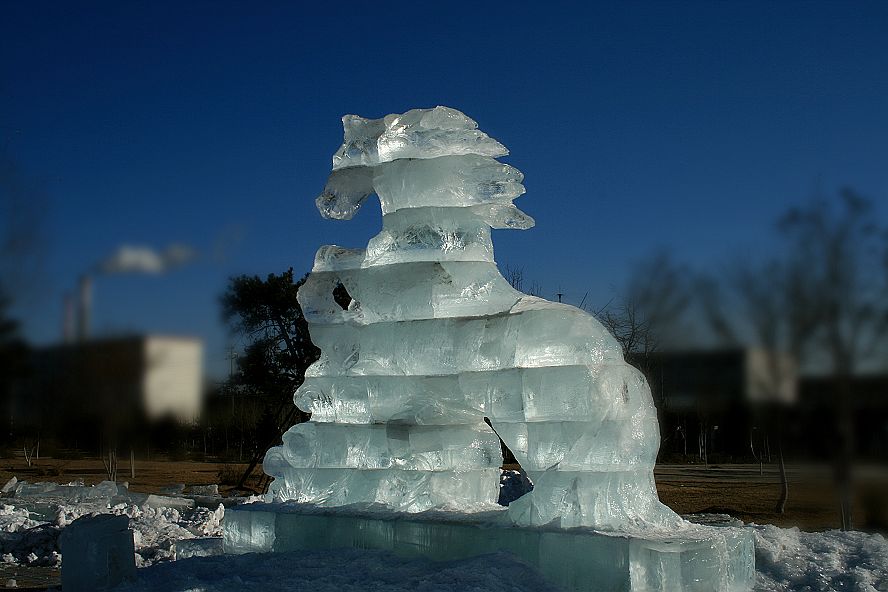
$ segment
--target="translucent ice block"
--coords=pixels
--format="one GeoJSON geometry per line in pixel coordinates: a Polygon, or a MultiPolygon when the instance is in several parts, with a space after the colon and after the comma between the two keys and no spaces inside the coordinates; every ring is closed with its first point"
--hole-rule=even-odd
{"type": "Polygon", "coordinates": [[[486,418],[535,482],[533,492],[516,501],[508,515],[519,525],[553,524],[593,526],[613,530],[673,526],[682,522],[658,502],[651,475],[659,441],[655,410],[643,375],[624,362],[619,344],[597,320],[577,308],[518,293],[501,276],[494,263],[491,228],[529,228],[534,222],[511,203],[524,192],[522,173],[494,158],[506,154],[504,146],[477,129],[477,123],[456,110],[437,106],[374,119],[345,116],[343,144],[334,156],[334,170],[316,204],[324,216],[347,220],[373,193],[380,199],[384,227],[362,250],[328,246],[318,250],[313,271],[299,292],[299,301],[321,354],[293,399],[313,420],[288,432],[281,446],[269,450],[263,466],[275,479],[272,489],[278,499],[312,501],[329,507],[362,501],[415,512],[458,500],[460,504],[495,499],[499,481],[488,476],[501,460],[496,435],[481,422],[486,418]]]}
{"type": "Polygon", "coordinates": [[[383,230],[369,241],[366,251],[364,266],[419,261],[480,261],[493,262],[493,248],[490,236],[490,225],[465,208],[425,208],[398,210],[383,217],[383,230]]]}
{"type": "Polygon", "coordinates": [[[552,584],[567,592],[748,592],[754,583],[753,534],[747,529],[706,527],[687,524],[669,533],[604,533],[589,529],[519,528],[512,527],[502,512],[481,512],[470,514],[436,512],[408,515],[354,507],[341,508],[335,512],[305,505],[251,504],[230,509],[225,515],[223,544],[226,552],[235,553],[353,548],[386,550],[405,557],[423,556],[444,561],[497,552],[511,553],[535,568],[552,584]]]}
{"type": "Polygon", "coordinates": [[[516,304],[521,296],[500,274],[492,263],[452,261],[429,261],[375,266],[364,269],[348,269],[313,272],[300,289],[299,298],[304,315],[310,323],[329,324],[349,322],[361,324],[436,318],[480,316],[507,311],[516,304]],[[334,298],[334,292],[341,283],[354,301],[346,308],[334,298]]]}
{"type": "Polygon", "coordinates": [[[398,511],[419,512],[439,507],[481,504],[496,504],[500,469],[485,469],[454,471],[428,471],[389,469],[375,469],[371,470],[324,468],[294,468],[278,458],[277,449],[272,449],[266,454],[265,471],[276,478],[269,490],[270,498],[277,500],[289,500],[329,507],[338,507],[353,504],[378,504],[398,511]]]}
{"type": "Polygon", "coordinates": [[[316,323],[310,327],[313,342],[322,350],[321,359],[307,371],[307,376],[383,374],[443,374],[522,367],[535,367],[565,365],[597,365],[622,360],[619,346],[614,338],[595,320],[576,309],[566,307],[555,314],[543,309],[517,311],[515,306],[510,313],[484,317],[431,319],[358,325],[349,323],[322,325],[316,323]]]}
{"type": "Polygon", "coordinates": [[[289,466],[296,468],[327,468],[390,469],[436,471],[466,470],[476,468],[498,468],[501,463],[499,439],[483,421],[473,425],[422,426],[396,423],[361,425],[310,422],[294,426],[284,436],[280,451],[289,466]]]}
{"type": "Polygon", "coordinates": [[[450,156],[428,160],[398,160],[379,166],[374,170],[373,187],[380,199],[383,215],[406,208],[435,207],[466,207],[489,203],[500,203],[507,204],[525,192],[522,182],[523,174],[515,168],[487,156],[468,155],[464,156],[450,156]]]}
{"type": "Polygon", "coordinates": [[[508,153],[504,146],[477,129],[477,123],[457,110],[439,106],[431,109],[414,109],[402,114],[392,114],[380,119],[368,119],[355,115],[347,115],[342,119],[345,133],[343,144],[333,157],[333,169],[337,169],[355,166],[372,166],[397,159],[418,158],[433,158],[452,155],[473,154],[491,156],[501,156],[508,153]]]}
{"type": "MultiPolygon", "coordinates": [[[[300,409],[313,414],[314,421],[349,423],[382,423],[392,421],[411,424],[458,424],[471,423],[472,418],[487,417],[496,423],[515,422],[564,422],[613,420],[631,417],[641,406],[654,412],[646,396],[643,379],[630,381],[636,387],[623,389],[622,384],[614,385],[613,381],[623,375],[633,379],[640,375],[637,371],[621,362],[594,366],[550,366],[534,368],[520,368],[438,375],[391,375],[309,376],[297,391],[294,402],[300,409]]],[[[656,431],[651,439],[656,442],[656,431]]]]}

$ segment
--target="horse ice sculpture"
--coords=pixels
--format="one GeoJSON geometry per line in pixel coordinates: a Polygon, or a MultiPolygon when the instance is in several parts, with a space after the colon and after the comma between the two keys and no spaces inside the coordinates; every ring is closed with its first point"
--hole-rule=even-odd
{"type": "Polygon", "coordinates": [[[371,193],[380,197],[384,229],[361,251],[326,245],[318,251],[311,275],[299,291],[299,300],[321,357],[308,371],[294,398],[297,406],[313,415],[310,422],[294,426],[265,457],[264,470],[275,478],[270,490],[275,499],[308,502],[325,507],[374,502],[404,513],[451,506],[467,511],[489,507],[497,498],[502,457],[498,436],[509,446],[535,486],[533,491],[509,505],[510,520],[519,525],[590,526],[600,530],[630,531],[680,526],[680,518],[659,502],[652,475],[660,434],[649,389],[642,374],[624,361],[618,344],[602,325],[580,309],[519,293],[501,276],[494,262],[490,228],[529,229],[535,222],[511,203],[524,192],[521,172],[495,159],[508,153],[504,146],[477,129],[477,123],[457,110],[439,106],[371,120],[352,115],[344,117],[345,141],[333,158],[333,171],[316,204],[326,218],[349,219],[371,193]],[[333,293],[341,284],[353,300],[344,309],[333,293]]]}

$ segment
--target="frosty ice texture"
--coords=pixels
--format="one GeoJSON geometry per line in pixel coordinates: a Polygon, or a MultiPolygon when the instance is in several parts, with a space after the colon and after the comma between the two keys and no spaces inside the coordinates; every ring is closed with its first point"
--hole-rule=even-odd
{"type": "Polygon", "coordinates": [[[567,592],[748,592],[756,578],[752,562],[754,535],[748,530],[733,528],[715,528],[686,524],[682,530],[666,533],[649,532],[642,536],[598,532],[589,529],[515,528],[496,511],[469,515],[453,512],[432,511],[421,514],[394,514],[353,507],[329,511],[297,504],[247,504],[225,511],[223,546],[227,553],[242,553],[333,550],[347,548],[382,549],[404,557],[426,556],[438,561],[458,559],[505,551],[518,557],[536,570],[550,583],[567,592]]]}
{"type": "Polygon", "coordinates": [[[383,212],[383,229],[363,250],[326,246],[318,250],[313,271],[298,293],[314,343],[323,351],[294,397],[298,407],[313,414],[311,422],[294,426],[266,456],[263,469],[274,478],[272,497],[329,506],[376,502],[394,510],[414,512],[449,506],[471,511],[496,502],[502,458],[499,437],[510,448],[534,484],[534,490],[509,505],[510,520],[519,525],[589,526],[604,530],[628,531],[681,526],[681,519],[658,501],[652,471],[660,440],[655,411],[644,376],[624,361],[618,344],[600,323],[577,308],[522,294],[512,288],[496,269],[490,228],[529,228],[535,222],[511,203],[524,192],[522,173],[496,160],[508,150],[479,130],[475,122],[455,109],[437,107],[371,120],[352,115],[344,117],[345,141],[333,158],[333,172],[316,204],[324,217],[348,220],[373,193],[379,197],[383,212]],[[341,284],[353,299],[345,309],[333,294],[341,284]]]}

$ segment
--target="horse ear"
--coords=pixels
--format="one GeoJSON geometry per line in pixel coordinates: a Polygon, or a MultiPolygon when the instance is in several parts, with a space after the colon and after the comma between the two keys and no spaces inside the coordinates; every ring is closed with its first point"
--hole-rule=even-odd
{"type": "Polygon", "coordinates": [[[329,176],[323,192],[316,198],[316,205],[322,216],[329,219],[347,220],[352,218],[359,209],[368,196],[374,193],[372,168],[363,166],[358,166],[334,170],[329,176]]]}

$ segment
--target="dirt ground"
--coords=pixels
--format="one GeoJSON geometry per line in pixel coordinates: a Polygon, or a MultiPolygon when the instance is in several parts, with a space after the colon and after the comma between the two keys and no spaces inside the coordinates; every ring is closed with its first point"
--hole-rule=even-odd
{"type": "MultiPolygon", "coordinates": [[[[680,513],[727,513],[746,522],[774,524],[783,527],[797,526],[804,530],[815,531],[840,528],[837,493],[830,468],[825,466],[808,466],[788,467],[789,493],[785,514],[775,512],[781,489],[779,476],[776,467],[766,465],[760,469],[758,465],[725,465],[704,467],[700,465],[659,465],[655,471],[658,492],[662,501],[680,513]]],[[[855,499],[853,509],[854,528],[873,531],[888,532],[888,466],[860,466],[855,473],[855,499]]]]}
{"type": "MultiPolygon", "coordinates": [[[[805,530],[823,530],[839,527],[835,489],[827,466],[789,467],[790,493],[786,511],[782,516],[774,511],[780,492],[779,478],[775,466],[742,465],[659,465],[655,472],[660,499],[679,513],[726,513],[748,522],[776,524],[783,527],[798,526],[805,530]]],[[[246,467],[245,464],[157,460],[149,461],[136,459],[133,478],[128,460],[121,461],[118,468],[118,481],[127,481],[131,490],[144,493],[156,492],[171,484],[219,484],[222,493],[233,493],[233,486],[246,467]]],[[[101,459],[66,460],[41,457],[29,467],[23,458],[0,459],[0,485],[14,475],[20,480],[66,482],[81,479],[87,484],[98,483],[108,477],[101,459]]],[[[888,467],[859,467],[856,473],[856,504],[854,510],[855,527],[871,530],[888,531],[888,467]]],[[[256,489],[261,471],[257,469],[247,485],[256,489]]]]}
{"type": "MultiPolygon", "coordinates": [[[[145,493],[157,493],[164,487],[178,483],[194,485],[219,484],[222,494],[232,490],[248,464],[158,460],[136,460],[132,469],[128,458],[118,463],[117,482],[128,482],[130,491],[145,493]]],[[[65,459],[41,458],[28,465],[23,458],[0,459],[0,479],[4,482],[13,476],[29,482],[50,481],[61,483],[82,480],[86,485],[95,484],[108,479],[108,474],[101,459],[91,458],[73,460],[65,459]]],[[[246,486],[255,488],[262,471],[257,468],[246,486]]]]}

